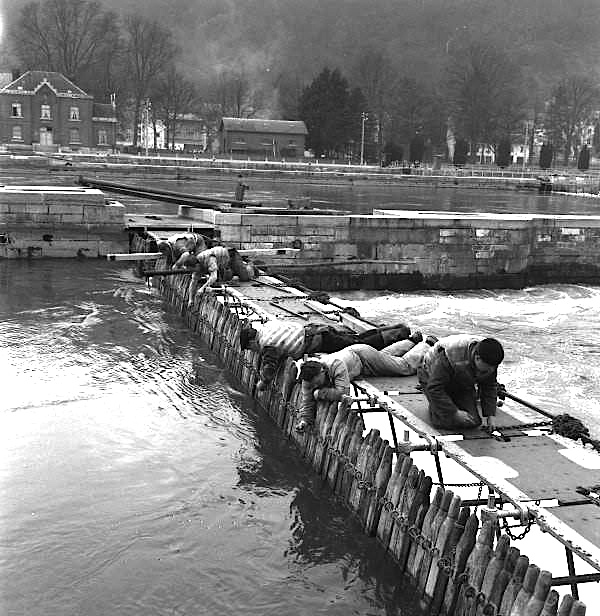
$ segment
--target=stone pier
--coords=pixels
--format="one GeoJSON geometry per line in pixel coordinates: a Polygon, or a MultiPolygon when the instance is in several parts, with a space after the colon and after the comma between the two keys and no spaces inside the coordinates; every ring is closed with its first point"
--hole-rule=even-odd
{"type": "Polygon", "coordinates": [[[214,224],[224,244],[242,249],[296,247],[302,248],[294,257],[284,256],[270,269],[300,278],[315,289],[392,289],[396,290],[427,289],[515,288],[544,283],[600,283],[600,216],[572,216],[560,215],[467,213],[418,211],[374,210],[373,215],[298,215],[220,212],[182,207],[180,213],[192,222],[201,221],[214,224]]]}
{"type": "Polygon", "coordinates": [[[67,257],[102,257],[109,253],[128,252],[128,236],[125,230],[123,205],[115,201],[108,200],[100,190],[76,187],[0,186],[0,258],[67,257]]]}

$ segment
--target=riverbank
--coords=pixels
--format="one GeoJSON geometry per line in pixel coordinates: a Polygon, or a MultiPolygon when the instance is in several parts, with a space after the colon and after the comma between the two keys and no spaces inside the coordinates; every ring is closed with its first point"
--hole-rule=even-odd
{"type": "Polygon", "coordinates": [[[191,180],[200,179],[208,174],[236,175],[241,174],[247,177],[274,177],[280,180],[311,182],[316,181],[340,182],[393,184],[410,186],[458,187],[537,190],[539,186],[539,169],[502,169],[490,166],[473,166],[458,168],[451,165],[408,167],[382,167],[374,165],[360,165],[321,163],[317,160],[305,162],[269,161],[250,161],[222,158],[195,158],[109,154],[97,155],[73,153],[54,153],[50,155],[19,156],[6,154],[0,155],[4,168],[20,168],[27,167],[54,172],[74,172],[86,174],[109,173],[122,176],[158,178],[166,177],[178,180],[191,180]]]}

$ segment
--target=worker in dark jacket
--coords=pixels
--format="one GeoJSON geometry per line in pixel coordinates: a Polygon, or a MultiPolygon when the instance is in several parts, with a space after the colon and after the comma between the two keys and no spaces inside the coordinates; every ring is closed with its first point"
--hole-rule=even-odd
{"type": "Polygon", "coordinates": [[[260,366],[259,370],[260,380],[257,385],[259,390],[264,389],[273,379],[282,360],[288,357],[296,360],[309,353],[332,353],[353,344],[361,343],[369,345],[378,350],[388,347],[399,341],[408,339],[412,344],[403,351],[422,341],[422,334],[416,331],[412,336],[408,326],[403,323],[371,329],[361,333],[357,333],[342,325],[306,324],[295,321],[272,320],[256,321],[245,326],[240,333],[240,345],[242,350],[250,349],[260,353],[260,366]]]}
{"type": "Polygon", "coordinates": [[[420,383],[428,400],[432,426],[440,428],[473,428],[481,425],[482,421],[478,407],[478,400],[485,423],[491,431],[495,428],[495,417],[497,405],[497,367],[503,361],[504,353],[502,345],[494,338],[481,338],[469,335],[453,335],[441,339],[426,353],[422,363],[417,372],[420,383]]]}

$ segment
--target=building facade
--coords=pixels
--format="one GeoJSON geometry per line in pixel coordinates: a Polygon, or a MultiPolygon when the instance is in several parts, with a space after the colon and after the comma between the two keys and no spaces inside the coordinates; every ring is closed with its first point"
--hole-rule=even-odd
{"type": "Polygon", "coordinates": [[[28,71],[0,89],[0,142],[10,148],[49,151],[67,150],[100,151],[111,151],[115,148],[117,121],[114,104],[95,103],[93,97],[87,94],[60,73],[47,71],[28,71]]]}
{"type": "Polygon", "coordinates": [[[267,160],[303,160],[307,131],[305,123],[301,121],[246,119],[224,117],[221,121],[219,127],[219,147],[221,155],[230,156],[234,158],[245,158],[267,160]]]}

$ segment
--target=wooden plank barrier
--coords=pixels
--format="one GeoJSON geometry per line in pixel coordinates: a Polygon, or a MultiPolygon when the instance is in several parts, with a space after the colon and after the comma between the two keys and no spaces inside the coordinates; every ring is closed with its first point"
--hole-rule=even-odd
{"type": "MultiPolygon", "coordinates": [[[[422,606],[430,614],[452,616],[585,616],[586,605],[567,594],[562,597],[551,587],[552,577],[550,571],[543,571],[511,545],[508,535],[501,535],[494,546],[496,528],[490,519],[481,526],[477,515],[461,505],[461,498],[439,485],[431,498],[432,479],[416,466],[410,456],[394,451],[375,428],[363,436],[365,425],[360,414],[335,402],[319,401],[313,428],[301,434],[295,430],[301,399],[301,384],[297,382],[298,366],[290,357],[282,362],[272,383],[261,392],[256,390],[260,357],[257,352],[240,348],[240,332],[257,306],[250,307],[239,294],[207,292],[197,296],[189,307],[187,301],[189,276],[176,275],[157,278],[152,282],[194,330],[221,359],[231,374],[261,405],[331,490],[360,521],[365,533],[373,537],[394,559],[399,570],[410,577],[422,598],[422,606]]],[[[162,257],[156,264],[159,269],[168,266],[162,257]]]]}
{"type": "MultiPolygon", "coordinates": [[[[424,550],[421,562],[418,569],[416,581],[418,587],[424,589],[426,585],[427,580],[434,556],[438,536],[443,523],[448,516],[449,510],[454,498],[454,493],[450,490],[445,490],[443,496],[439,509],[432,521],[428,536],[424,537],[423,546],[424,550]]],[[[460,499],[455,504],[456,510],[452,514],[455,520],[460,504],[460,499]]]]}
{"type": "MultiPolygon", "coordinates": [[[[440,558],[437,563],[437,571],[432,567],[431,581],[425,589],[423,602],[426,610],[431,614],[439,614],[441,610],[447,588],[452,579],[453,566],[455,561],[455,556],[458,552],[458,545],[465,531],[467,522],[470,518],[470,510],[467,506],[461,509],[457,519],[452,528],[448,539],[440,558]]],[[[473,516],[475,525],[477,524],[477,517],[473,516]]]]}

